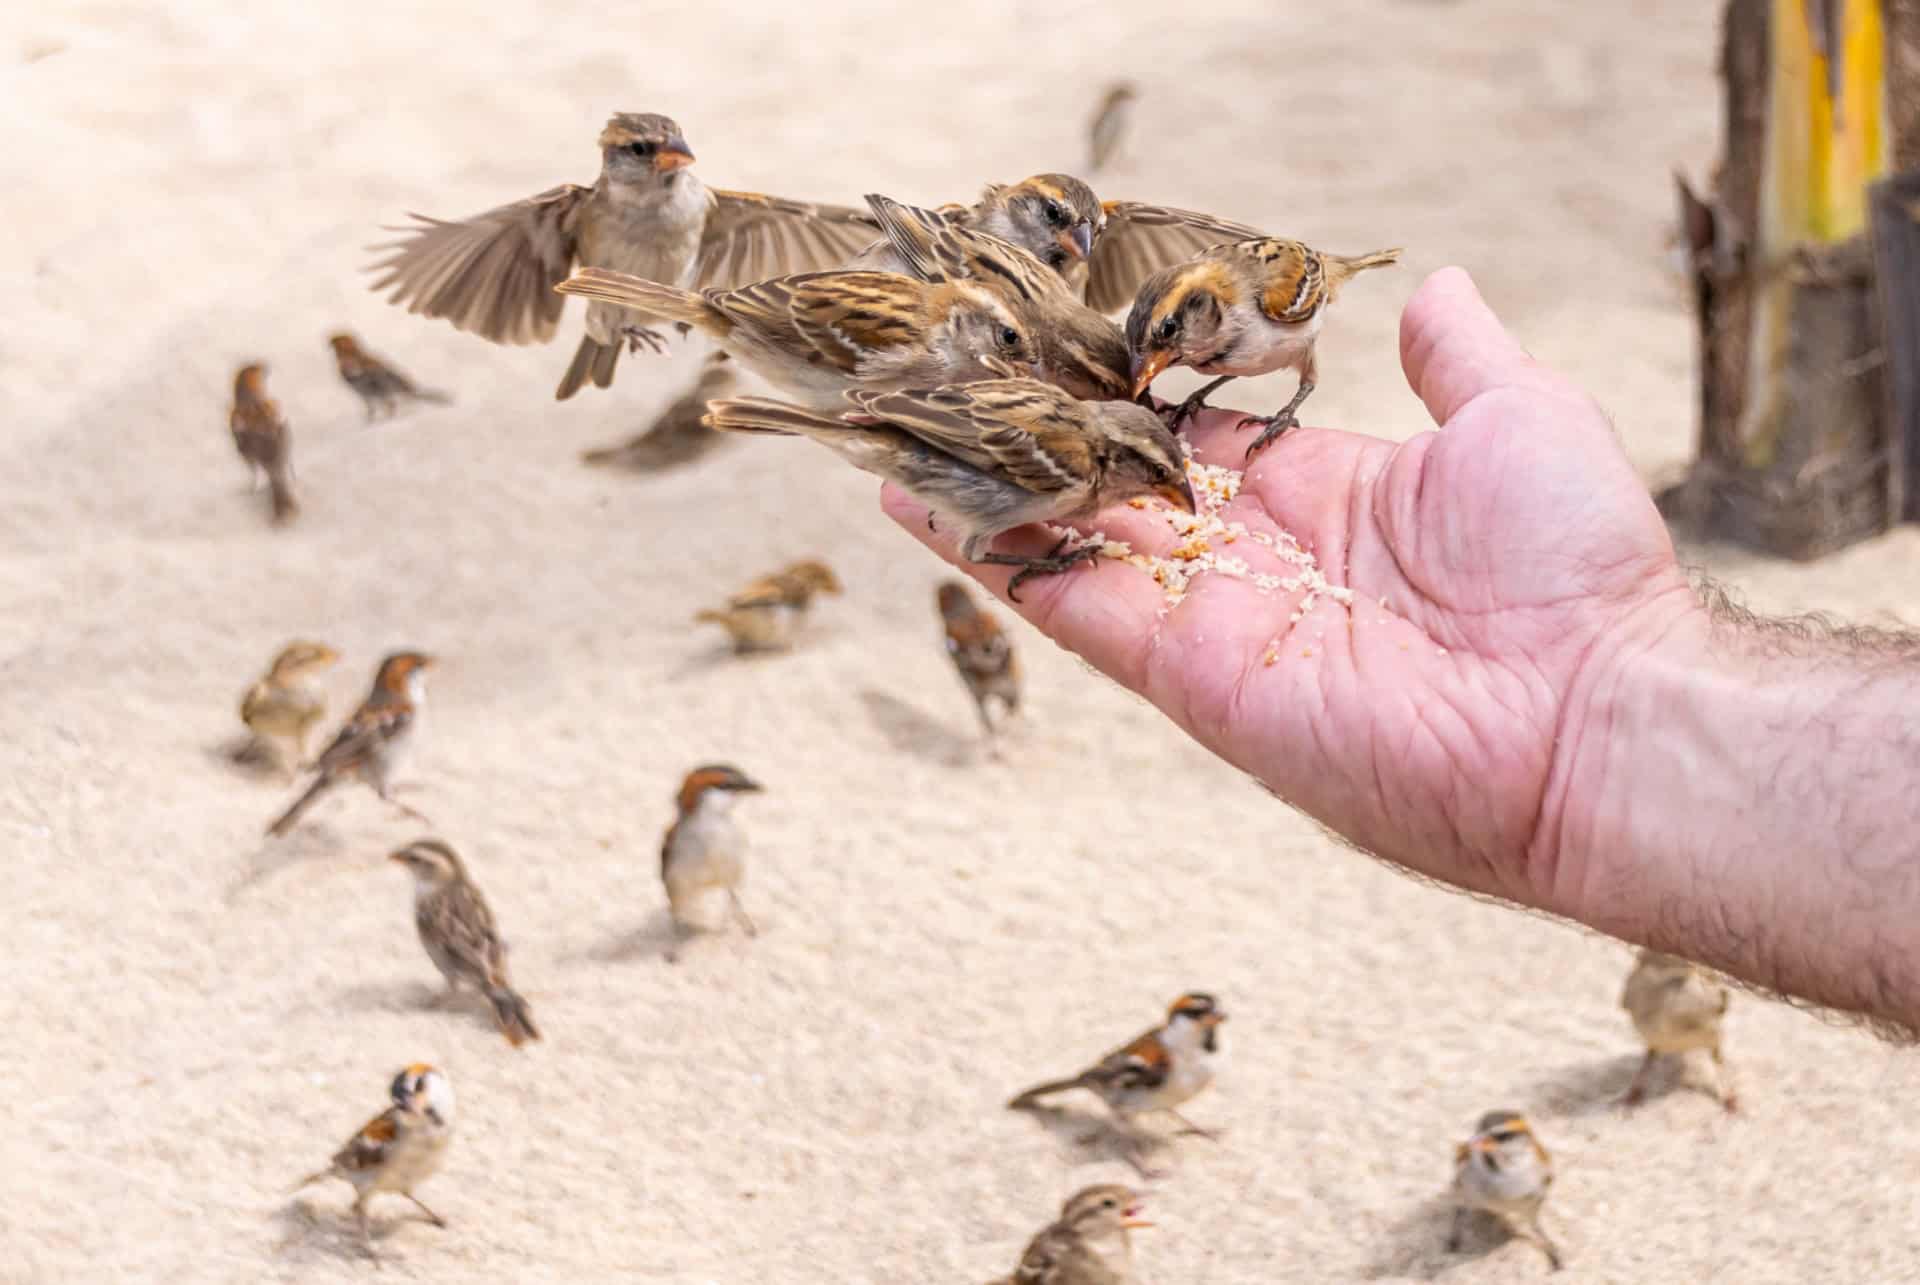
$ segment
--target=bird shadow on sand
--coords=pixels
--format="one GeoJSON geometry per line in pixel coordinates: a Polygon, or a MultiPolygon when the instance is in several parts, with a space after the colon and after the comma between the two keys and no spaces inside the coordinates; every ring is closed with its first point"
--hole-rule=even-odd
{"type": "MultiPolygon", "coordinates": [[[[427,1221],[415,1213],[375,1211],[371,1213],[369,1231],[376,1255],[371,1261],[350,1209],[317,1208],[301,1195],[309,1188],[301,1187],[272,1217],[281,1234],[273,1246],[276,1256],[300,1262],[314,1262],[326,1259],[376,1266],[393,1257],[395,1252],[381,1247],[407,1223],[427,1221]]],[[[322,1184],[317,1182],[312,1186],[317,1190],[322,1184]]]]}
{"type": "Polygon", "coordinates": [[[1623,1100],[1641,1060],[1636,1054],[1597,1061],[1584,1061],[1561,1066],[1543,1076],[1525,1096],[1525,1101],[1535,1104],[1538,1113],[1576,1118],[1609,1113],[1621,1109],[1623,1100]]]}
{"type": "MultiPolygon", "coordinates": [[[[449,1000],[446,989],[416,981],[403,983],[387,982],[352,984],[338,991],[338,1003],[356,1012],[399,1014],[403,1015],[435,1011],[452,1011],[468,1007],[449,1000]]],[[[461,999],[472,998],[468,993],[463,993],[461,999]]]]}
{"type": "MultiPolygon", "coordinates": [[[[564,958],[563,962],[629,963],[653,959],[672,962],[676,953],[690,944],[689,936],[676,931],[671,915],[666,910],[657,910],[639,927],[624,931],[595,945],[564,958]]],[[[695,933],[690,936],[695,939],[702,934],[695,933]]]]}
{"type": "Polygon", "coordinates": [[[857,694],[877,729],[893,751],[912,755],[945,767],[960,767],[972,763],[982,752],[975,739],[958,735],[945,725],[903,700],[877,689],[865,688],[857,694]]]}
{"type": "Polygon", "coordinates": [[[1039,1124],[1052,1136],[1063,1160],[1072,1166],[1107,1160],[1131,1166],[1144,1177],[1166,1177],[1178,1151],[1174,1140],[1160,1133],[1135,1128],[1132,1132],[1108,1116],[1058,1106],[1039,1104],[1010,1110],[1039,1124]]]}
{"type": "Polygon", "coordinates": [[[249,734],[244,734],[204,747],[205,757],[231,774],[266,785],[270,784],[283,789],[289,788],[297,782],[298,776],[288,772],[278,755],[263,741],[249,734]]]}
{"type": "Polygon", "coordinates": [[[289,869],[308,862],[336,858],[345,848],[340,836],[326,825],[316,823],[300,827],[284,838],[265,838],[244,859],[242,870],[226,890],[225,899],[230,905],[269,879],[289,869]]]}
{"type": "Polygon", "coordinates": [[[1457,1251],[1448,1248],[1456,1207],[1451,1197],[1443,1193],[1428,1198],[1391,1226],[1383,1253],[1366,1268],[1364,1280],[1407,1279],[1436,1280],[1453,1269],[1474,1262],[1506,1244],[1513,1236],[1494,1217],[1476,1213],[1468,1218],[1461,1246],[1457,1251]]]}

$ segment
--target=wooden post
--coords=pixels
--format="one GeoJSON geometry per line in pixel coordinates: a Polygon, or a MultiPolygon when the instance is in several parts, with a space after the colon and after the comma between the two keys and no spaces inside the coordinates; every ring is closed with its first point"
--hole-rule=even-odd
{"type": "Polygon", "coordinates": [[[1905,521],[1920,521],[1920,167],[1879,183],[1872,192],[1872,226],[1884,348],[1887,355],[1887,414],[1893,459],[1893,510],[1905,521]]]}

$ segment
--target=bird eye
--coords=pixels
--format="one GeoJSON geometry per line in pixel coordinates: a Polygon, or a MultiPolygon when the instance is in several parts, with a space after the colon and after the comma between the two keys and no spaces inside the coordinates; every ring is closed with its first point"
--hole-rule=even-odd
{"type": "Polygon", "coordinates": [[[1170,316],[1162,320],[1156,330],[1156,337],[1163,342],[1170,341],[1174,338],[1178,330],[1178,322],[1176,318],[1170,316]]]}
{"type": "Polygon", "coordinates": [[[635,155],[643,158],[652,156],[656,150],[656,144],[651,141],[642,140],[629,144],[629,150],[635,155]]]}
{"type": "Polygon", "coordinates": [[[1002,324],[996,333],[996,340],[1002,347],[1010,349],[1017,348],[1020,341],[1019,333],[1013,326],[1002,324]]]}
{"type": "Polygon", "coordinates": [[[1068,221],[1067,211],[1059,201],[1049,198],[1045,203],[1044,210],[1045,216],[1049,223],[1057,227],[1064,227],[1068,221]]]}

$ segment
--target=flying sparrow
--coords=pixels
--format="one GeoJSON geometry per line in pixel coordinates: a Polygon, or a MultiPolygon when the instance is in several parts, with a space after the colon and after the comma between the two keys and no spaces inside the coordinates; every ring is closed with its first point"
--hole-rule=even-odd
{"type": "Polygon", "coordinates": [[[1130,1231],[1154,1225],[1140,1217],[1144,1202],[1139,1193],[1119,1184],[1102,1184],[1081,1189],[1063,1204],[1059,1218],[1036,1235],[1029,1243],[1015,1271],[992,1285],[1128,1285],[1133,1279],[1130,1231]]]}
{"type": "Polygon", "coordinates": [[[1099,172],[1112,160],[1125,136],[1133,105],[1139,96],[1137,87],[1129,82],[1120,80],[1107,88],[1089,124],[1089,172],[1099,172]]]}
{"type": "Polygon", "coordinates": [[[745,881],[746,836],[731,814],[738,794],[762,792],[763,787],[730,765],[713,764],[696,767],[685,777],[676,799],[677,816],[664,837],[661,855],[661,871],[677,938],[692,926],[695,905],[714,890],[725,891],[733,916],[750,936],[757,936],[757,928],[742,904],[738,891],[745,881]]]}
{"type": "Polygon", "coordinates": [[[441,840],[429,838],[416,841],[391,853],[389,859],[405,866],[413,874],[415,922],[422,945],[448,984],[450,994],[467,984],[482,993],[491,1005],[499,1028],[513,1046],[541,1038],[526,1001],[513,989],[508,973],[506,944],[500,939],[491,909],[455,851],[441,840]]]}
{"type": "Polygon", "coordinates": [[[1154,412],[1127,402],[1080,402],[1052,385],[1028,379],[998,379],[917,391],[849,393],[854,408],[836,416],[767,399],[741,398],[712,403],[708,422],[725,431],[784,433],[810,437],[861,469],[896,483],[959,526],[961,556],[971,562],[1019,567],[1007,590],[1016,603],[1020,584],[1034,576],[1064,571],[1098,553],[1091,544],[1063,553],[1070,536],[1063,536],[1048,555],[1033,557],[989,551],[988,545],[999,533],[1030,523],[1067,523],[1136,496],[1156,495],[1190,514],[1196,507],[1179,444],[1154,412]]]}
{"type": "Polygon", "coordinates": [[[1246,452],[1248,458],[1298,422],[1295,413],[1316,385],[1314,343],[1328,308],[1345,282],[1359,272],[1396,263],[1401,251],[1393,249],[1353,258],[1323,253],[1296,241],[1262,238],[1214,246],[1192,261],[1158,272],[1143,285],[1125,324],[1137,397],[1145,393],[1155,377],[1170,365],[1184,365],[1218,377],[1189,396],[1172,414],[1175,428],[1205,405],[1205,397],[1232,378],[1292,369],[1299,373],[1298,390],[1286,406],[1271,416],[1249,421],[1263,424],[1262,431],[1246,452]]]}
{"type": "MultiPolygon", "coordinates": [[[[1032,1109],[1042,1098],[1080,1088],[1097,1094],[1138,1143],[1133,1121],[1140,1115],[1156,1111],[1168,1113],[1188,1131],[1207,1137],[1217,1136],[1188,1122],[1177,1109],[1211,1084],[1225,1057],[1218,1028],[1227,1017],[1210,994],[1189,992],[1172,1002],[1165,1023],[1145,1032],[1074,1076],[1033,1086],[1009,1100],[1009,1109],[1032,1109]]],[[[1129,1159],[1144,1172],[1136,1153],[1129,1151],[1129,1159]]]]}
{"type": "Polygon", "coordinates": [[[372,787],[383,800],[425,823],[426,818],[392,797],[391,786],[409,750],[424,714],[426,669],[434,663],[432,658],[414,651],[391,654],[381,664],[369,696],[341,728],[313,766],[316,774],[310,786],[267,830],[268,836],[283,836],[325,791],[345,779],[357,778],[372,787]]]}
{"type": "Polygon", "coordinates": [[[372,422],[378,410],[390,417],[397,412],[400,402],[405,399],[441,404],[448,404],[452,399],[447,393],[421,387],[383,360],[364,350],[352,334],[341,331],[329,338],[341,379],[362,399],[367,420],[372,422]]]}
{"type": "Polygon", "coordinates": [[[725,608],[699,611],[694,618],[695,622],[720,624],[729,634],[736,652],[784,649],[790,645],[817,593],[840,594],[843,588],[830,568],[815,559],[796,562],[751,584],[732,597],[725,608]]]}
{"type": "Polygon", "coordinates": [[[266,396],[264,380],[267,368],[259,362],[243,366],[236,375],[233,404],[230,413],[230,428],[238,454],[248,466],[256,490],[263,476],[270,490],[273,522],[280,525],[296,517],[300,508],[292,493],[291,446],[290,430],[275,401],[266,396]]]}
{"type": "Polygon", "coordinates": [[[1024,321],[998,293],[970,282],[932,284],[892,273],[832,272],[773,278],[736,290],[688,291],[618,272],[587,267],[558,285],[558,291],[620,304],[644,315],[697,328],[754,373],[809,405],[824,409],[842,407],[841,394],[851,388],[907,388],[986,378],[1006,367],[1026,374],[1033,369],[1033,344],[1024,321]]]}
{"type": "Polygon", "coordinates": [[[980,609],[964,586],[959,581],[946,581],[937,588],[937,604],[942,618],[947,652],[973,699],[989,741],[995,738],[997,729],[989,714],[989,702],[997,699],[1006,715],[1018,711],[1020,696],[1020,671],[1010,639],[993,617],[980,609]]]}
{"type": "Polygon", "coordinates": [[[970,282],[995,291],[1022,316],[1035,343],[1036,375],[1083,400],[1127,400],[1131,395],[1130,360],[1124,334],[1112,320],[1081,302],[1077,293],[1061,277],[1020,246],[967,225],[940,211],[908,206],[876,193],[865,197],[902,264],[901,272],[927,282],[970,282]]]}
{"type": "MultiPolygon", "coordinates": [[[[947,204],[935,211],[958,224],[1018,245],[1060,276],[1078,298],[1105,315],[1124,309],[1133,301],[1141,284],[1158,269],[1183,262],[1214,244],[1262,236],[1258,229],[1198,212],[1131,200],[1100,200],[1086,182],[1071,175],[1047,172],[1010,185],[989,185],[975,205],[947,204]]],[[[881,240],[866,248],[849,266],[889,271],[907,270],[898,247],[881,240]]]]}
{"type": "Polygon", "coordinates": [[[659,472],[694,462],[729,439],[705,427],[702,422],[708,401],[727,396],[737,387],[736,369],[724,352],[715,351],[703,365],[694,387],[674,400],[644,432],[617,446],[583,451],[581,458],[587,465],[619,468],[642,472],[659,472]]]}
{"type": "Polygon", "coordinates": [[[1498,1109],[1482,1115],[1470,1139],[1456,1147],[1453,1193],[1457,1205],[1447,1246],[1450,1253],[1460,1251],[1468,1221],[1476,1210],[1493,1215],[1517,1236],[1534,1244],[1545,1254],[1554,1271],[1563,1266],[1560,1253],[1543,1228],[1540,1213],[1554,1178],[1552,1159],[1519,1112],[1498,1109]]]}
{"type": "Polygon", "coordinates": [[[291,781],[295,768],[305,761],[307,738],[312,728],[325,716],[328,696],[320,675],[338,659],[338,652],[325,644],[297,639],[281,649],[266,674],[247,689],[240,706],[240,717],[253,735],[254,745],[267,751],[291,781]]]}
{"type": "Polygon", "coordinates": [[[339,1178],[353,1185],[356,1195],[352,1208],[367,1255],[375,1258],[366,1206],[373,1195],[386,1192],[402,1195],[418,1207],[435,1226],[446,1228],[446,1221],[415,1196],[413,1189],[439,1170],[452,1136],[454,1093],[445,1073],[430,1065],[416,1062],[399,1071],[390,1085],[391,1106],[369,1121],[334,1155],[328,1167],[307,1176],[294,1188],[295,1192],[322,1179],[339,1178]]]}
{"type": "Polygon", "coordinates": [[[1625,984],[1620,1006],[1628,1012],[1647,1050],[1624,1100],[1627,1106],[1637,1105],[1645,1097],[1646,1085],[1655,1064],[1663,1056],[1680,1057],[1695,1049],[1708,1049],[1714,1066],[1714,1091],[1728,1113],[1738,1111],[1737,1098],[1728,1081],[1722,1050],[1722,1024],[1730,1002],[1729,989],[1711,974],[1685,960],[1643,948],[1625,984]]]}
{"type": "MultiPolygon", "coordinates": [[[[546,343],[554,333],[564,302],[552,292],[574,265],[613,269],[672,286],[732,287],[778,275],[838,266],[872,240],[876,229],[863,211],[708,188],[688,168],[694,159],[677,122],[652,112],[612,115],[599,137],[602,171],[593,187],[566,184],[456,223],[413,215],[416,222],[373,269],[383,273],[371,288],[379,292],[392,286],[391,301],[502,344],[546,343]]],[[[664,347],[661,335],[643,324],[646,317],[602,301],[587,309],[586,333],[555,394],[568,399],[589,380],[601,388],[610,385],[622,345],[664,347]]]]}

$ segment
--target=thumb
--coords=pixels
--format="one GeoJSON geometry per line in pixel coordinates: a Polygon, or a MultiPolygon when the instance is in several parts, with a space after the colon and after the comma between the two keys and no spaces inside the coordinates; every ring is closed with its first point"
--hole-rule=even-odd
{"type": "Polygon", "coordinates": [[[1490,389],[1517,386],[1561,390],[1556,380],[1533,362],[1495,316],[1464,269],[1449,266],[1430,275],[1415,292],[1403,311],[1400,329],[1401,360],[1407,381],[1437,425],[1444,425],[1467,403],[1490,389]]]}

